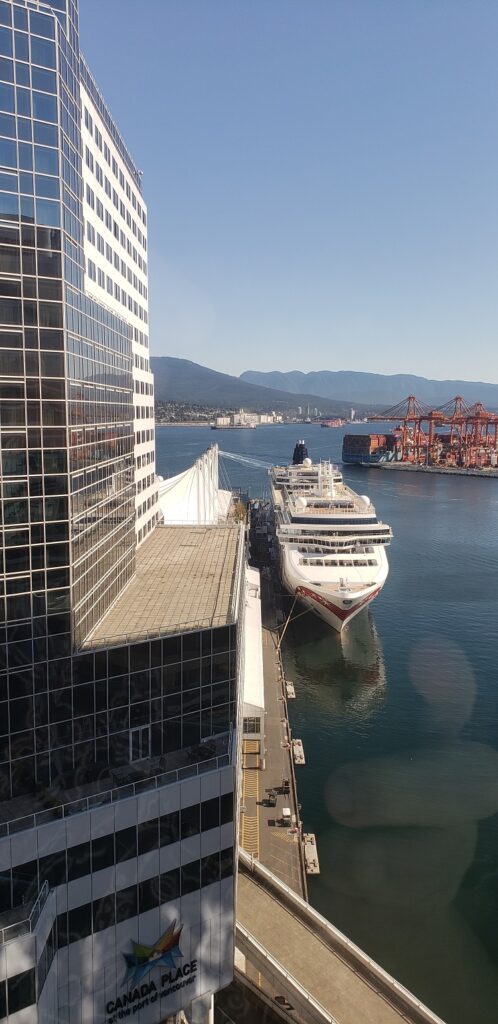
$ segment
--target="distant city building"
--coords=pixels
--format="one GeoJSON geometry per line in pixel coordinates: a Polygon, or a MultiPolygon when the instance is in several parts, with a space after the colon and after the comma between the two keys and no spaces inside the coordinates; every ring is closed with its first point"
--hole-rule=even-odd
{"type": "Polygon", "coordinates": [[[266,414],[262,413],[248,412],[241,409],[236,413],[232,413],[216,416],[212,424],[213,428],[218,429],[225,429],[231,427],[255,427],[261,424],[270,424],[283,422],[283,416],[274,412],[266,414]]]}
{"type": "Polygon", "coordinates": [[[240,595],[243,582],[243,540],[240,526],[160,526],[154,462],[153,392],[148,353],[147,276],[147,219],[139,172],[80,53],[76,0],[53,0],[47,5],[0,0],[0,405],[3,541],[0,647],[0,931],[0,1016],[17,1023],[108,1024],[129,1015],[140,1024],[156,1024],[186,1006],[192,1022],[206,1018],[213,993],[232,979],[234,931],[234,780],[239,701],[240,595]]]}

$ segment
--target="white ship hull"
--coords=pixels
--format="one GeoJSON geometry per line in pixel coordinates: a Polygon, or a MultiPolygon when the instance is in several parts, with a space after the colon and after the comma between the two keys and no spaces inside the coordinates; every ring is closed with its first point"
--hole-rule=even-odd
{"type": "MultiPolygon", "coordinates": [[[[375,549],[380,566],[374,578],[363,582],[327,578],[327,569],[322,570],[324,577],[322,582],[311,581],[304,573],[300,572],[296,552],[282,544],[280,552],[282,580],[287,591],[303,605],[333,628],[339,632],[357,615],[368,607],[372,600],[380,593],[388,574],[388,563],[384,550],[375,549]]],[[[313,576],[317,576],[316,570],[313,576]]]]}

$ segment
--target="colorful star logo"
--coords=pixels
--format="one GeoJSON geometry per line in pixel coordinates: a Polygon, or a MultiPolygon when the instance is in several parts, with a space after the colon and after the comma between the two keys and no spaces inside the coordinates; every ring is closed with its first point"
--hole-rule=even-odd
{"type": "Polygon", "coordinates": [[[176,919],[152,947],[132,942],[133,954],[123,953],[126,964],[126,970],[123,982],[132,985],[138,984],[147,973],[155,966],[176,967],[175,959],[184,957],[178,945],[183,925],[176,929],[176,919]]]}

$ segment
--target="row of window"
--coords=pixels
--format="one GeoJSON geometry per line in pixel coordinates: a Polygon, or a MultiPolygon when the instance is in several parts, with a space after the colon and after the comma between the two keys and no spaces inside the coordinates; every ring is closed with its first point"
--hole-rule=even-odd
{"type": "Polygon", "coordinates": [[[135,467],[137,471],[145,467],[154,463],[155,455],[155,451],[153,450],[147,452],[142,455],[138,456],[135,460],[135,467]]]}
{"type": "Polygon", "coordinates": [[[147,407],[145,406],[134,406],[134,419],[154,419],[154,406],[147,407]]]}
{"type": "MultiPolygon", "coordinates": [[[[176,674],[172,677],[167,692],[177,689],[181,682],[182,666],[189,680],[192,668],[199,672],[203,668],[205,659],[235,650],[236,641],[236,627],[225,626],[217,628],[191,632],[133,644],[80,654],[71,659],[62,654],[54,654],[54,659],[49,666],[51,690],[72,683],[75,687],[88,683],[100,682],[111,693],[115,685],[114,681],[116,677],[159,669],[160,675],[170,676],[164,670],[174,665],[176,674]],[[202,654],[202,663],[198,660],[202,654]]],[[[47,665],[36,665],[34,669],[35,687],[38,691],[46,686],[47,665]]],[[[139,684],[144,695],[144,685],[157,685],[157,675],[149,675],[147,681],[143,676],[139,684]]],[[[222,671],[222,662],[217,660],[215,670],[217,674],[222,671]]],[[[13,647],[17,638],[10,634],[8,638],[13,647]]],[[[228,677],[217,675],[220,680],[228,677]]],[[[190,686],[199,685],[193,681],[190,686]]],[[[42,613],[34,611],[35,616],[42,613]]]]}
{"type": "Polygon", "coordinates": [[[137,445],[147,443],[154,440],[154,430],[143,430],[135,433],[135,442],[137,445]]]}
{"type": "Polygon", "coordinates": [[[104,206],[101,200],[95,196],[92,188],[86,183],[85,194],[86,201],[90,208],[96,212],[99,218],[113,235],[116,240],[119,241],[122,247],[139,267],[139,268],[145,275],[147,272],[147,261],[140,256],[132,242],[125,234],[111,214],[104,206]]]}
{"type": "Polygon", "coordinates": [[[154,877],[102,898],[58,916],[57,921],[59,948],[71,942],[80,940],[92,934],[187,895],[205,886],[233,876],[233,847],[228,847],[221,851],[190,862],[154,877]],[[67,932],[65,936],[63,928],[67,920],[67,932]]]}
{"type": "Polygon", "coordinates": [[[119,254],[106,242],[104,238],[94,227],[89,221],[87,221],[86,230],[88,241],[95,246],[100,254],[105,256],[107,260],[116,270],[120,271],[121,275],[146,299],[148,294],[147,288],[126,264],[124,260],[120,259],[119,254]]]}
{"type": "MultiPolygon", "coordinates": [[[[234,678],[235,668],[235,652],[226,649],[223,640],[218,640],[215,634],[229,632],[223,629],[213,631],[213,653],[211,658],[211,638],[209,629],[204,632],[202,645],[203,657],[193,656],[191,660],[177,661],[180,638],[176,636],[132,646],[139,649],[136,659],[132,653],[131,675],[127,648],[110,648],[106,655],[106,650],[75,657],[72,661],[62,653],[53,652],[53,658],[47,666],[45,657],[32,668],[32,652],[31,635],[37,638],[46,636],[45,619],[40,623],[38,616],[44,616],[45,611],[37,610],[37,599],[34,606],[35,620],[27,626],[9,626],[7,630],[9,665],[12,672],[10,698],[40,693],[48,688],[52,691],[67,688],[81,708],[82,702],[88,702],[79,713],[97,712],[160,697],[221,683],[234,678]],[[163,664],[155,658],[155,647],[160,651],[163,646],[163,664]],[[26,646],[26,658],[18,649],[17,641],[23,641],[26,646]],[[90,689],[85,696],[77,697],[80,688],[90,689]],[[151,645],[153,667],[149,668],[149,649],[151,645]],[[95,707],[91,695],[95,688],[95,707]]],[[[44,528],[47,541],[67,543],[67,534],[60,539],[53,535],[48,523],[44,528]]],[[[5,676],[0,674],[0,701],[7,700],[7,685],[5,676]]],[[[43,538],[43,526],[31,526],[31,535],[37,541],[43,538]]],[[[198,641],[200,633],[184,634],[198,641]]],[[[16,525],[16,534],[25,532],[16,525]]],[[[185,644],[185,657],[190,654],[185,644]]],[[[11,535],[6,531],[6,539],[11,535]]]]}
{"type": "Polygon", "coordinates": [[[116,189],[112,187],[111,183],[103,171],[101,165],[95,160],[88,146],[85,146],[85,162],[87,166],[96,179],[98,184],[103,188],[107,197],[111,199],[116,210],[119,210],[120,215],[139,242],[146,248],[146,239],[141,230],[137,225],[135,220],[132,216],[128,207],[118,195],[116,189]]]}
{"type": "Polygon", "coordinates": [[[142,380],[135,380],[134,385],[134,389],[136,394],[148,395],[153,396],[154,389],[153,384],[142,380]]]}
{"type": "MultiPolygon", "coordinates": [[[[183,693],[180,689],[180,681],[172,671],[161,680],[154,680],[151,700],[150,695],[150,682],[140,673],[130,677],[118,677],[107,695],[106,683],[86,684],[71,688],[50,674],[50,692],[44,689],[33,694],[32,676],[28,673],[12,670],[9,679],[9,702],[5,677],[0,682],[1,693],[0,760],[9,760],[9,734],[32,731],[34,724],[40,731],[36,738],[37,751],[71,742],[72,724],[80,739],[86,739],[94,733],[101,736],[157,721],[167,721],[178,716],[224,705],[234,693],[234,686],[225,677],[229,667],[227,663],[217,670],[215,665],[203,669],[203,680],[201,688],[198,672],[185,679],[183,693]],[[68,723],[64,729],[55,728],[61,722],[68,723]]],[[[33,738],[25,742],[30,745],[29,754],[34,749],[33,738]]],[[[223,656],[215,656],[220,662],[223,656]]]]}
{"type": "MultiPolygon", "coordinates": [[[[88,723],[82,717],[73,730],[71,721],[50,727],[51,748],[34,753],[34,742],[47,736],[47,729],[29,730],[11,737],[11,759],[0,767],[0,800],[32,792],[41,786],[48,789],[52,785],[65,789],[73,789],[103,778],[108,789],[121,784],[122,773],[115,775],[117,769],[126,768],[125,778],[130,771],[130,730],[84,739],[88,732],[88,725],[93,729],[93,719],[88,723]]],[[[151,755],[154,759],[149,771],[159,770],[167,772],[184,765],[186,758],[189,765],[199,764],[199,755],[195,752],[206,736],[225,737],[234,721],[236,705],[232,702],[179,718],[152,724],[150,728],[151,755]]],[[[50,639],[66,640],[69,647],[72,639],[70,635],[50,639]]],[[[225,764],[229,764],[228,753],[221,756],[225,764]]]]}
{"type": "MultiPolygon", "coordinates": [[[[87,271],[89,278],[105,290],[119,302],[132,313],[146,323],[148,322],[148,315],[146,310],[123,289],[110,276],[105,274],[101,268],[97,268],[95,264],[91,259],[87,259],[87,271]]],[[[0,210],[1,208],[1,192],[0,194],[0,210]]]]}
{"type": "Polygon", "coordinates": [[[145,515],[147,511],[154,507],[157,503],[157,495],[155,494],[141,504],[142,505],[137,506],[137,516],[141,517],[145,515]]]}
{"type": "Polygon", "coordinates": [[[138,480],[136,485],[137,489],[137,493],[141,493],[144,489],[145,490],[153,484],[155,480],[155,474],[150,474],[141,479],[138,480]]]}
{"type": "Polygon", "coordinates": [[[102,152],[107,163],[112,169],[113,174],[119,183],[128,200],[131,201],[134,210],[136,210],[139,217],[145,226],[147,222],[145,212],[135,194],[126,180],[123,173],[119,168],[116,160],[111,155],[110,149],[103,139],[97,124],[94,125],[92,116],[86,106],[84,108],[84,120],[85,126],[91,136],[95,139],[98,149],[102,152]]]}
{"type": "Polygon", "coordinates": [[[83,294],[67,286],[66,291],[66,304],[67,330],[90,342],[103,346],[129,358],[131,357],[130,345],[132,330],[129,324],[119,315],[103,306],[91,296],[83,294]]]}
{"type": "Polygon", "coordinates": [[[374,559],[362,560],[347,560],[319,559],[302,558],[300,561],[302,565],[314,567],[358,567],[377,566],[378,562],[374,559]]]}
{"type": "MultiPolygon", "coordinates": [[[[141,331],[137,327],[133,327],[133,339],[134,341],[147,347],[148,345],[148,337],[146,333],[141,331]]],[[[148,358],[144,361],[148,364],[141,368],[149,369],[148,358]]]]}
{"type": "MultiPolygon", "coordinates": [[[[47,68],[56,70],[56,52],[55,43],[45,35],[41,38],[35,35],[27,36],[18,31],[13,32],[6,25],[0,25],[0,55],[8,59],[12,60],[15,56],[17,60],[26,61],[47,68]]],[[[42,19],[38,18],[40,23],[42,19]]]]}
{"type": "MultiPolygon", "coordinates": [[[[24,8],[12,7],[12,3],[2,2],[0,5],[0,24],[10,28],[12,24],[12,17],[13,15],[15,29],[28,32],[28,11],[24,8]]],[[[29,28],[32,34],[38,35],[50,39],[54,39],[54,23],[53,18],[46,15],[30,11],[30,15],[29,28]]],[[[59,2],[50,4],[54,7],[60,7],[61,10],[65,10],[65,0],[59,0],[59,2]]]]}
{"type": "Polygon", "coordinates": [[[154,527],[158,519],[158,513],[156,513],[147,521],[143,527],[139,529],[137,536],[137,543],[141,544],[142,542],[147,536],[154,527]]]}
{"type": "Polygon", "coordinates": [[[50,933],[38,964],[37,976],[34,968],[16,975],[0,983],[0,1019],[13,1014],[35,1003],[41,992],[56,950],[144,913],[233,875],[233,848],[229,847],[220,851],[116,892],[59,915],[50,933]]]}
{"type": "Polygon", "coordinates": [[[145,371],[150,371],[150,367],[148,358],[142,356],[134,353],[134,364],[135,368],[145,371]]]}
{"type": "Polygon", "coordinates": [[[141,191],[141,172],[136,167],[111,116],[107,107],[88,67],[82,55],[80,53],[80,81],[89,94],[94,105],[110,137],[114,143],[139,192],[141,191]]]}
{"type": "MultiPolygon", "coordinates": [[[[35,207],[35,199],[31,196],[19,196],[15,194],[0,191],[0,218],[9,221],[20,221],[37,222],[37,224],[55,228],[60,227],[60,210],[58,202],[50,199],[36,199],[36,211],[35,207]]],[[[3,140],[0,140],[0,163],[3,156],[3,140]]]]}
{"type": "Polygon", "coordinates": [[[73,881],[180,841],[229,823],[233,820],[233,793],[227,793],[186,807],[98,838],[73,846],[56,853],[20,864],[0,874],[0,912],[14,908],[34,898],[46,879],[51,888],[73,881]]]}

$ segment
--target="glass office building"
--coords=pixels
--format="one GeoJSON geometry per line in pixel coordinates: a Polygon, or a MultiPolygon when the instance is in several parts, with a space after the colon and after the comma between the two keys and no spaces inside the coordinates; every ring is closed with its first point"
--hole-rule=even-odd
{"type": "Polygon", "coordinates": [[[238,625],[243,551],[238,527],[191,529],[188,544],[159,524],[154,462],[153,388],[148,359],[147,268],[147,217],[138,171],[79,51],[77,6],[74,0],[52,0],[50,4],[0,1],[0,401],[2,533],[0,663],[0,1018],[18,1021],[110,1022],[131,1014],[138,1022],[157,1022],[188,1004],[192,1020],[201,1019],[211,993],[230,980],[233,960],[233,808],[241,638],[238,625]],[[141,620],[132,599],[145,576],[150,583],[150,623],[141,620]],[[195,614],[176,600],[186,586],[201,593],[195,614]]]}

